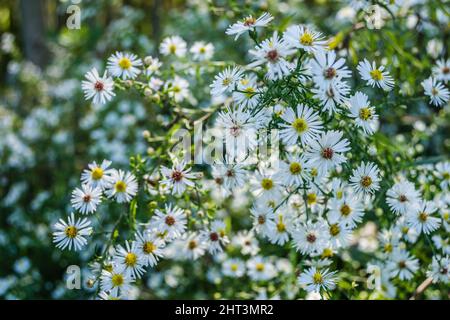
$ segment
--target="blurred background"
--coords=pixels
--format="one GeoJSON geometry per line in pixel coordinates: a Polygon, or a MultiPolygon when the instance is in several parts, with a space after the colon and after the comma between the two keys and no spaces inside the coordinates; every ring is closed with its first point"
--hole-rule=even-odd
{"type": "MultiPolygon", "coordinates": [[[[0,297],[8,299],[41,299],[82,298],[83,294],[65,291],[63,278],[67,265],[80,263],[80,255],[58,252],[51,242],[51,225],[70,211],[70,192],[79,182],[79,176],[86,164],[94,160],[111,159],[118,167],[127,165],[131,154],[145,153],[147,147],[141,134],[144,129],[151,130],[156,118],[146,112],[146,101],[132,93],[118,93],[117,99],[103,108],[96,108],[82,98],[81,83],[85,73],[94,66],[103,71],[107,58],[115,51],[131,51],[142,57],[149,55],[158,56],[158,44],[167,35],[180,35],[190,44],[197,40],[212,42],[215,47],[214,59],[245,63],[248,50],[253,44],[245,40],[234,41],[224,33],[227,26],[248,14],[268,11],[274,15],[280,28],[291,23],[309,23],[333,38],[332,47],[347,55],[352,70],[363,56],[387,65],[399,86],[401,94],[379,102],[389,111],[382,113],[382,130],[401,150],[406,140],[416,147],[406,150],[413,158],[416,154],[431,156],[448,155],[450,151],[449,131],[450,120],[440,109],[430,107],[425,99],[412,98],[423,94],[420,83],[438,58],[447,56],[449,32],[448,6],[440,1],[415,1],[420,5],[415,13],[402,16],[400,9],[394,12],[400,17],[393,23],[388,17],[382,31],[360,28],[367,22],[357,9],[357,4],[365,1],[328,1],[324,0],[270,1],[95,0],[0,0],[0,281],[0,297]],[[69,29],[67,23],[72,14],[80,12],[80,29],[69,29]]],[[[153,291],[148,297],[191,297],[189,283],[177,290],[177,282],[183,270],[174,269],[171,274],[164,275],[165,291],[153,291]]],[[[215,289],[205,281],[194,297],[211,297],[215,289]]]]}

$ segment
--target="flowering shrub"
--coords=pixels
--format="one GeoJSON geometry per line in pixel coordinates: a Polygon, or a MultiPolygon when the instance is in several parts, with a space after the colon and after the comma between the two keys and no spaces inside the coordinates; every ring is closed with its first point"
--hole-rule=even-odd
{"type": "MultiPolygon", "coordinates": [[[[381,106],[388,97],[397,94],[396,83],[387,66],[361,57],[354,73],[347,65],[346,59],[330,48],[330,39],[309,25],[290,25],[283,31],[263,32],[274,20],[268,12],[258,17],[249,16],[229,27],[226,33],[237,38],[247,33],[256,45],[249,52],[250,63],[242,66],[231,64],[216,75],[210,86],[213,110],[205,110],[189,88],[205,86],[202,80],[218,64],[210,62],[215,46],[204,42],[193,43],[188,54],[186,42],[178,35],[165,38],[159,47],[164,61],[149,56],[142,59],[131,53],[117,52],[108,59],[107,70],[102,77],[95,68],[87,73],[83,86],[86,98],[101,104],[114,98],[115,90],[137,90],[154,102],[169,118],[168,124],[159,129],[168,135],[145,131],[144,136],[151,147],[147,155],[133,155],[127,172],[104,159],[102,163],[93,162],[82,174],[80,187],[72,192],[72,206],[76,212],[55,225],[54,242],[62,249],[81,251],[95,243],[100,248],[91,257],[92,275],[89,284],[96,287],[100,298],[130,298],[146,273],[151,272],[164,260],[186,260],[209,268],[208,276],[214,282],[216,278],[243,279],[242,286],[281,287],[274,292],[281,297],[357,297],[358,286],[365,285],[385,297],[395,298],[404,282],[419,277],[435,283],[449,284],[449,254],[445,238],[448,231],[448,161],[435,166],[440,185],[431,192],[415,177],[430,168],[418,165],[413,158],[392,146],[391,142],[379,132],[381,106]],[[214,152],[207,148],[191,157],[190,133],[199,122],[216,129],[214,152]],[[120,215],[103,217],[95,212],[105,202],[114,202],[121,206],[120,215]],[[174,149],[173,139],[184,126],[189,147],[174,149]],[[352,256],[356,249],[366,254],[358,261],[352,256]],[[368,284],[358,284],[358,274],[368,278],[368,284]],[[104,221],[115,221],[112,229],[104,228],[104,221]],[[433,255],[421,257],[426,248],[433,249],[433,255]],[[378,249],[371,246],[377,236],[380,243],[378,249]],[[244,201],[238,212],[234,210],[238,201],[244,201]]],[[[449,101],[449,92],[445,85],[448,62],[442,60],[422,85],[433,106],[438,108],[449,101]]],[[[225,284],[223,290],[223,297],[240,297],[225,284]]],[[[195,139],[194,143],[202,145],[204,141],[195,139]]]]}

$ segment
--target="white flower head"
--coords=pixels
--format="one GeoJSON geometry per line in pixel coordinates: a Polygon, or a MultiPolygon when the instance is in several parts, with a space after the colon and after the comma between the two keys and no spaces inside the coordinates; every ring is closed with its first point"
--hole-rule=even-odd
{"type": "Polygon", "coordinates": [[[120,77],[124,80],[136,78],[141,72],[140,68],[143,64],[141,60],[135,54],[119,52],[117,52],[108,59],[107,68],[110,74],[115,77],[120,77]]]}
{"type": "Polygon", "coordinates": [[[246,32],[254,29],[258,27],[263,27],[268,26],[269,22],[273,20],[273,15],[272,17],[268,12],[264,13],[257,19],[252,16],[247,17],[241,21],[235,23],[227,28],[226,33],[228,35],[235,35],[235,40],[239,39],[239,36],[246,32]]]}
{"type": "Polygon", "coordinates": [[[197,61],[206,61],[211,59],[214,53],[214,46],[210,43],[206,43],[202,41],[196,41],[190,49],[191,54],[193,55],[193,59],[197,61]]]}
{"type": "Polygon", "coordinates": [[[426,95],[430,97],[430,103],[436,107],[441,106],[449,102],[450,96],[450,92],[442,83],[437,81],[435,78],[431,77],[422,82],[421,84],[424,89],[426,95]]]}
{"type": "Polygon", "coordinates": [[[54,225],[53,240],[57,247],[63,250],[67,248],[71,250],[77,251],[87,244],[86,237],[92,233],[92,227],[90,227],[91,222],[86,218],[76,220],[72,212],[67,218],[67,222],[61,219],[54,225]]]}
{"type": "Polygon", "coordinates": [[[352,175],[350,178],[350,184],[358,194],[373,194],[380,188],[379,184],[381,180],[379,176],[380,174],[378,167],[376,164],[369,162],[362,162],[358,167],[352,171],[352,175]]]}
{"type": "Polygon", "coordinates": [[[162,165],[161,172],[165,178],[165,179],[161,181],[161,184],[165,185],[172,189],[172,194],[181,195],[185,191],[187,187],[194,187],[195,183],[190,180],[195,179],[194,174],[190,173],[191,168],[186,168],[186,164],[183,160],[179,163],[175,163],[171,169],[170,169],[162,165]]]}
{"type": "Polygon", "coordinates": [[[367,95],[360,92],[356,92],[354,96],[350,97],[347,103],[349,107],[350,117],[354,118],[357,126],[362,128],[365,134],[372,135],[377,129],[379,124],[378,121],[378,116],[375,111],[375,107],[371,106],[367,95]]]}
{"type": "Polygon", "coordinates": [[[102,271],[100,279],[100,286],[103,291],[109,292],[110,295],[117,296],[122,295],[126,296],[130,291],[132,289],[132,285],[133,279],[123,273],[118,271],[116,266],[111,271],[103,270],[102,271]]]}
{"type": "Polygon", "coordinates": [[[175,206],[169,205],[166,204],[164,212],[159,209],[155,210],[155,214],[152,218],[151,222],[151,226],[155,228],[159,232],[165,234],[168,240],[176,238],[180,236],[185,232],[187,221],[186,215],[183,210],[175,206]]]}
{"type": "Polygon", "coordinates": [[[84,170],[81,176],[81,183],[90,185],[93,187],[98,187],[104,190],[108,182],[111,177],[112,169],[108,169],[112,162],[108,160],[103,160],[100,165],[95,162],[88,165],[88,169],[84,170]]]}
{"type": "Polygon", "coordinates": [[[416,229],[419,233],[423,232],[424,234],[428,234],[438,229],[441,223],[440,218],[434,217],[433,215],[438,209],[433,202],[429,201],[421,201],[417,210],[406,211],[406,218],[408,225],[412,228],[416,229]]]}
{"type": "Polygon", "coordinates": [[[163,249],[165,245],[164,240],[159,237],[156,233],[150,230],[144,230],[143,234],[139,232],[136,235],[136,247],[142,259],[142,263],[144,266],[148,266],[152,267],[156,265],[159,259],[165,255],[163,249]]]}
{"type": "Polygon", "coordinates": [[[311,108],[310,108],[301,104],[294,110],[293,108],[287,108],[280,117],[289,124],[281,124],[282,128],[280,132],[280,137],[287,146],[296,144],[298,140],[300,141],[303,146],[307,145],[313,140],[317,139],[322,131],[323,128],[322,121],[318,113],[311,108]]]}
{"type": "Polygon", "coordinates": [[[83,214],[89,214],[95,212],[97,208],[101,201],[102,191],[99,187],[94,187],[88,184],[82,184],[81,188],[76,188],[72,193],[71,201],[73,208],[79,211],[83,214]]]}
{"type": "Polygon", "coordinates": [[[331,272],[327,269],[320,270],[315,267],[311,267],[308,269],[303,271],[298,278],[299,285],[309,292],[319,292],[322,290],[328,291],[334,289],[336,280],[335,271],[331,272]]]}
{"type": "Polygon", "coordinates": [[[86,100],[92,99],[94,104],[104,104],[109,101],[115,96],[114,89],[114,82],[111,77],[108,77],[106,70],[103,76],[99,76],[98,72],[96,68],[92,68],[91,70],[87,72],[85,76],[86,80],[82,80],[82,88],[84,92],[86,100]]]}
{"type": "Polygon", "coordinates": [[[370,86],[382,88],[383,90],[388,91],[392,89],[394,85],[394,80],[385,69],[384,65],[377,67],[374,60],[371,64],[366,58],[358,64],[357,69],[359,71],[360,75],[363,80],[367,81],[370,86]]]}
{"type": "Polygon", "coordinates": [[[109,198],[113,198],[119,203],[130,202],[137,193],[138,189],[138,184],[134,175],[130,172],[125,172],[121,170],[112,169],[111,176],[105,189],[105,193],[109,198]]]}
{"type": "Polygon", "coordinates": [[[418,210],[419,202],[421,199],[420,193],[416,190],[414,184],[408,181],[404,180],[397,183],[387,191],[386,196],[386,201],[389,206],[394,213],[399,214],[404,214],[410,211],[414,211],[418,210]]]}
{"type": "Polygon", "coordinates": [[[133,279],[141,278],[145,271],[144,266],[144,261],[142,255],[142,251],[138,249],[136,240],[131,242],[126,241],[125,247],[118,245],[115,250],[115,254],[113,259],[114,263],[117,267],[117,271],[126,275],[133,279]]]}
{"type": "Polygon", "coordinates": [[[310,28],[306,26],[302,25],[295,25],[287,28],[287,29],[284,33],[283,38],[289,45],[293,47],[302,49],[307,52],[315,54],[325,49],[326,43],[321,33],[314,31],[310,28]]]}
{"type": "Polygon", "coordinates": [[[161,54],[167,56],[172,55],[178,57],[184,57],[186,53],[187,49],[187,46],[185,41],[179,36],[172,36],[164,39],[160,45],[160,50],[161,54]]]}

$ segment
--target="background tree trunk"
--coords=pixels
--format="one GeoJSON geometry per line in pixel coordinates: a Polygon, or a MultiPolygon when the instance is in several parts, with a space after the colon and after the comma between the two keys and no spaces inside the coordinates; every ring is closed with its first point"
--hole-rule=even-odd
{"type": "Polygon", "coordinates": [[[22,36],[24,53],[26,58],[35,64],[41,67],[45,66],[49,60],[49,51],[46,44],[45,37],[44,11],[44,0],[21,0],[20,3],[22,36]]]}

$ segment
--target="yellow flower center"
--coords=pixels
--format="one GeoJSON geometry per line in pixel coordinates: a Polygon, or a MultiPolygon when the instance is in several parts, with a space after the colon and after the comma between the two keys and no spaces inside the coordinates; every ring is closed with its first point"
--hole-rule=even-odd
{"type": "Polygon", "coordinates": [[[342,206],[340,210],[342,216],[348,216],[351,212],[352,211],[350,207],[346,204],[342,205],[342,206]]]}
{"type": "Polygon", "coordinates": [[[111,280],[114,287],[119,287],[124,283],[124,279],[122,275],[120,274],[115,274],[113,275],[111,280]]]}
{"type": "Polygon", "coordinates": [[[262,179],[261,185],[264,190],[269,190],[273,188],[273,183],[272,179],[267,178],[263,178],[265,179],[262,179]]]}
{"type": "Polygon", "coordinates": [[[177,93],[181,92],[181,88],[178,86],[173,86],[172,89],[173,92],[177,93]]]}
{"type": "Polygon", "coordinates": [[[233,272],[236,272],[238,269],[238,265],[236,264],[231,264],[231,267],[230,267],[233,272]]]}
{"type": "Polygon", "coordinates": [[[372,181],[371,177],[367,176],[363,176],[365,177],[362,177],[361,182],[360,180],[361,185],[365,188],[369,187],[372,183],[372,181]]]}
{"type": "Polygon", "coordinates": [[[333,250],[329,248],[325,248],[322,253],[321,258],[323,259],[328,258],[333,256],[333,250]]]}
{"type": "Polygon", "coordinates": [[[379,81],[383,79],[383,77],[382,73],[379,69],[375,69],[371,71],[370,70],[370,75],[374,80],[379,81]]]}
{"type": "Polygon", "coordinates": [[[290,164],[289,169],[291,173],[295,175],[300,173],[302,169],[301,165],[299,163],[295,162],[294,162],[290,164]]]}
{"type": "Polygon", "coordinates": [[[292,126],[298,133],[302,133],[304,132],[308,129],[308,125],[305,119],[301,118],[296,118],[292,124],[292,126]]]}
{"type": "Polygon", "coordinates": [[[314,39],[311,33],[307,32],[305,32],[300,38],[300,43],[305,46],[311,46],[313,43],[314,39]]]}
{"type": "Polygon", "coordinates": [[[222,81],[222,85],[227,86],[231,84],[231,79],[227,77],[228,78],[224,78],[222,81]]]}
{"type": "Polygon", "coordinates": [[[177,48],[175,44],[170,44],[169,47],[169,51],[172,55],[173,54],[176,52],[177,48]]]}
{"type": "Polygon", "coordinates": [[[362,120],[366,121],[372,117],[372,114],[370,109],[368,108],[361,108],[359,111],[359,116],[362,120]]]}
{"type": "Polygon", "coordinates": [[[204,54],[206,52],[206,48],[205,47],[201,47],[199,50],[200,53],[204,54]]]}
{"type": "Polygon", "coordinates": [[[384,245],[384,251],[389,253],[392,252],[393,248],[392,244],[390,243],[388,243],[384,245]]]}
{"type": "Polygon", "coordinates": [[[264,264],[262,263],[257,263],[255,266],[256,271],[260,272],[264,271],[264,264]]]}
{"type": "Polygon", "coordinates": [[[316,203],[317,199],[317,195],[314,193],[311,193],[307,194],[307,203],[310,205],[316,203]]]}
{"type": "Polygon", "coordinates": [[[427,213],[423,212],[422,212],[420,213],[419,214],[419,220],[422,222],[426,222],[428,218],[428,217],[427,213]]]}
{"type": "Polygon", "coordinates": [[[66,236],[73,239],[74,238],[77,236],[78,231],[76,227],[74,226],[68,226],[67,228],[66,226],[65,232],[66,236]]]}
{"type": "Polygon", "coordinates": [[[443,175],[443,179],[446,180],[450,180],[450,172],[444,172],[443,175]]]}
{"type": "Polygon", "coordinates": [[[313,280],[314,284],[322,284],[323,282],[323,277],[319,271],[317,271],[313,276],[313,280]]]}
{"type": "Polygon", "coordinates": [[[103,176],[103,170],[99,167],[97,167],[92,170],[91,175],[92,179],[96,180],[100,180],[103,176]]]}
{"type": "Polygon", "coordinates": [[[286,226],[283,222],[281,216],[276,226],[277,227],[277,231],[281,233],[285,231],[286,230],[286,226]]]}
{"type": "Polygon", "coordinates": [[[249,87],[244,90],[245,92],[245,94],[247,98],[251,98],[254,94],[255,92],[254,88],[250,87],[249,87]]]}
{"type": "Polygon", "coordinates": [[[156,246],[153,242],[148,241],[146,242],[145,242],[143,246],[143,250],[146,254],[150,254],[154,252],[155,251],[157,247],[156,246]]]}
{"type": "Polygon", "coordinates": [[[331,235],[333,236],[337,236],[340,232],[340,226],[339,228],[338,224],[334,224],[330,226],[330,230],[329,230],[331,235]]]}
{"type": "Polygon", "coordinates": [[[115,185],[115,190],[118,192],[122,193],[126,191],[126,187],[127,187],[126,183],[123,181],[117,181],[115,185]]]}
{"type": "Polygon", "coordinates": [[[125,258],[125,264],[128,266],[134,266],[136,264],[137,260],[137,255],[131,252],[127,254],[125,258]]]}
{"type": "Polygon", "coordinates": [[[312,168],[310,174],[311,172],[311,176],[313,177],[316,177],[318,173],[318,172],[317,168],[312,168]]]}
{"type": "Polygon", "coordinates": [[[125,70],[128,70],[132,65],[131,61],[129,61],[131,60],[125,57],[124,57],[120,59],[118,63],[121,68],[125,70]]]}

